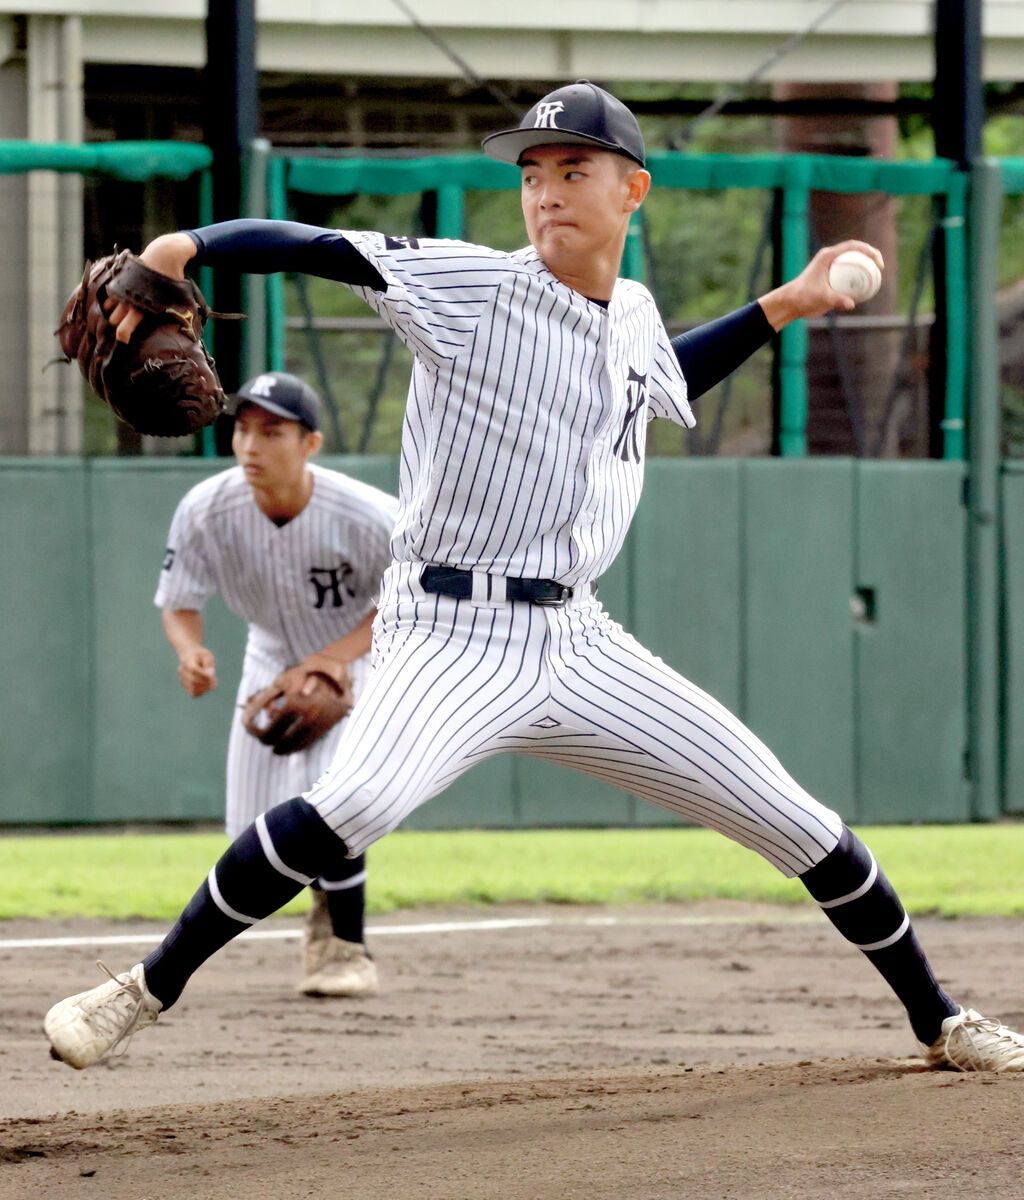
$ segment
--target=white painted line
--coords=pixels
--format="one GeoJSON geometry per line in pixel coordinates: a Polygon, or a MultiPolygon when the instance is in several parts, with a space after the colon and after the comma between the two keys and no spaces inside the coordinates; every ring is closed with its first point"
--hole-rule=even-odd
{"type": "MultiPolygon", "coordinates": [[[[780,925],[819,923],[823,918],[817,910],[773,913],[769,916],[655,916],[603,916],[540,918],[507,918],[367,926],[367,933],[376,938],[384,936],[433,934],[574,926],[587,927],[635,926],[640,927],[664,926],[669,927],[713,925],[780,925]]],[[[153,945],[159,941],[159,932],[152,931],[132,934],[98,934],[94,936],[61,936],[45,938],[0,939],[0,950],[48,949],[53,948],[144,944],[153,945]]],[[[302,928],[284,929],[251,929],[240,934],[235,940],[299,940],[302,935],[302,928]]]]}

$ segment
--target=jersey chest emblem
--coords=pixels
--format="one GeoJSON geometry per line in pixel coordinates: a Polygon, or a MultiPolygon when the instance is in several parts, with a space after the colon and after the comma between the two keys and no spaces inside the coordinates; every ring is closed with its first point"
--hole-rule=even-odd
{"type": "Polygon", "coordinates": [[[417,238],[409,236],[391,236],[385,235],[384,240],[385,247],[392,250],[405,248],[412,249],[419,249],[420,244],[417,238]]]}
{"type": "Polygon", "coordinates": [[[630,367],[628,371],[626,386],[626,398],[627,404],[622,426],[613,447],[614,454],[624,461],[639,463],[641,458],[639,426],[640,414],[646,402],[647,392],[647,375],[639,373],[630,367]]]}
{"type": "Polygon", "coordinates": [[[326,567],[311,566],[308,577],[313,589],[313,607],[317,609],[342,607],[347,599],[355,598],[356,593],[350,581],[354,573],[352,565],[343,560],[338,566],[326,567]]]}

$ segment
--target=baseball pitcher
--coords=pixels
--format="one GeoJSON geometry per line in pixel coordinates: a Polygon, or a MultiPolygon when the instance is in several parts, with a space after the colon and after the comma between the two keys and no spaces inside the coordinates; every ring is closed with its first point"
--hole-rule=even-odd
{"type": "MultiPolygon", "coordinates": [[[[306,271],[347,284],[390,325],[415,355],[402,442],[400,509],[373,634],[374,671],[346,726],[331,766],[311,788],[260,815],[215,865],[163,943],[128,971],[54,1006],[44,1022],[55,1055],[75,1068],[90,1066],[175,1002],[193,971],[225,942],[287,901],[311,877],[329,874],[341,859],[357,855],[477,762],[504,752],[534,755],[601,778],[745,845],[803,883],[839,931],[878,969],[904,1006],[926,1063],[972,1070],[1024,1071],[1024,1036],[961,1006],[938,985],[898,897],[869,850],[836,813],[803,790],[759,739],[720,704],[644,648],[609,617],[594,594],[594,582],[616,557],[641,494],[647,422],[657,417],[692,426],[691,402],[789,322],[855,304],[827,283],[832,260],[853,248],[882,261],[871,246],[851,241],[819,251],[798,276],[721,321],[671,342],[647,289],[618,275],[628,224],[650,189],[643,139],[634,116],[610,94],[584,80],[546,95],[516,127],[487,137],[485,151],[520,168],[522,209],[530,245],[512,254],[459,242],[243,220],[157,238],[141,256],[150,266],[180,279],[188,262],[245,271],[306,271]]],[[[120,339],[130,339],[138,317],[126,303],[109,314],[120,339]]]]}

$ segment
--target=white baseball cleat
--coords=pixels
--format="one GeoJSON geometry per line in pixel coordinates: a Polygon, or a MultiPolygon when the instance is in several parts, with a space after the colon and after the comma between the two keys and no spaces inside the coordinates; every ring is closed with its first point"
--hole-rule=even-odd
{"type": "Polygon", "coordinates": [[[344,940],[334,935],[325,892],[321,889],[312,889],[312,905],[305,919],[303,943],[303,958],[305,977],[296,987],[300,993],[313,996],[358,997],[376,995],[379,990],[379,981],[376,965],[369,956],[363,943],[344,940]]]}
{"type": "Polygon", "coordinates": [[[930,1066],[951,1068],[962,1071],[1024,1072],[1024,1036],[1010,1029],[996,1020],[984,1018],[976,1010],[960,1008],[960,1012],[944,1019],[940,1036],[930,1048],[919,1043],[924,1057],[930,1066]]]}
{"type": "Polygon", "coordinates": [[[376,995],[379,990],[377,966],[368,955],[363,944],[331,937],[306,945],[307,976],[297,987],[301,993],[313,996],[360,997],[376,995]]]}
{"type": "Polygon", "coordinates": [[[76,1069],[83,1069],[98,1062],[121,1046],[127,1049],[127,1041],[138,1030],[153,1024],[162,1008],[161,1002],[151,995],[146,986],[143,964],[139,963],[127,972],[115,976],[101,963],[97,963],[110,978],[104,983],[59,1002],[51,1008],[44,1019],[44,1030],[51,1043],[51,1056],[76,1069]]]}

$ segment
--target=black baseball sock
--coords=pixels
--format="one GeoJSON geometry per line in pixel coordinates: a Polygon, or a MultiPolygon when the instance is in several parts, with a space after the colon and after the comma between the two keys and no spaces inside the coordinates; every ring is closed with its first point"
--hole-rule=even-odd
{"type": "Polygon", "coordinates": [[[862,951],[889,984],[907,1010],[912,1028],[919,1041],[929,1046],[940,1036],[942,1020],[960,1010],[958,1005],[939,987],[899,898],[869,850],[846,825],[839,843],[829,855],[799,878],[839,932],[862,951]]]}
{"type": "Polygon", "coordinates": [[[361,855],[353,859],[343,860],[343,870],[337,870],[330,878],[321,877],[316,884],[324,894],[334,936],[349,942],[363,943],[365,939],[364,921],[365,917],[365,888],[367,875],[365,857],[361,855]]]}
{"type": "Polygon", "coordinates": [[[147,987],[166,1009],[176,1002],[193,972],[218,949],[247,928],[278,910],[316,877],[339,872],[346,853],[344,844],[307,801],[296,797],[269,810],[235,840],[207,876],[159,947],[143,960],[147,987]]]}

